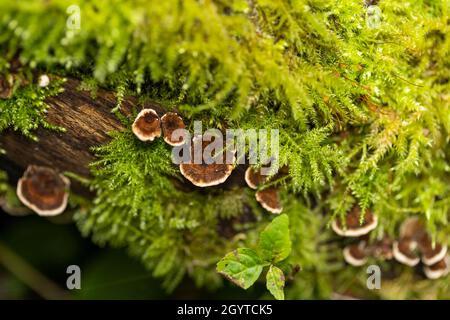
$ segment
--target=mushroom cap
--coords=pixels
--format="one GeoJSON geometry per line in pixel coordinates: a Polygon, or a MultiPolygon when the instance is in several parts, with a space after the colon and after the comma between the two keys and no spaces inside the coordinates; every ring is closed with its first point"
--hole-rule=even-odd
{"type": "Polygon", "coordinates": [[[359,206],[354,206],[350,212],[346,215],[345,219],[346,225],[345,224],[346,230],[339,219],[333,220],[331,225],[333,230],[340,236],[349,237],[358,237],[366,234],[376,228],[378,221],[377,216],[373,214],[370,210],[366,210],[364,215],[364,219],[362,224],[360,224],[360,217],[361,213],[359,206]]]}
{"type": "Polygon", "coordinates": [[[446,256],[447,252],[447,246],[437,243],[433,246],[431,238],[427,235],[422,238],[418,244],[422,253],[422,262],[426,265],[430,266],[435,264],[442,260],[446,256]]]}
{"type": "Polygon", "coordinates": [[[425,265],[423,269],[424,272],[428,279],[437,279],[441,277],[446,276],[450,271],[450,257],[448,256],[444,256],[444,258],[434,264],[429,266],[425,265]]]}
{"type": "Polygon", "coordinates": [[[132,125],[132,130],[135,135],[142,141],[153,141],[157,137],[161,137],[161,125],[159,117],[155,110],[148,108],[149,109],[144,109],[140,111],[132,125]]]}
{"type": "Polygon", "coordinates": [[[248,186],[253,189],[257,189],[259,185],[263,184],[266,180],[267,178],[268,177],[261,174],[260,169],[255,169],[251,167],[248,167],[245,172],[245,180],[248,186]]]}
{"type": "Polygon", "coordinates": [[[255,195],[256,199],[261,205],[263,208],[272,213],[277,214],[281,213],[283,209],[280,201],[279,196],[278,189],[274,187],[270,187],[265,189],[257,191],[255,195]]]}
{"type": "Polygon", "coordinates": [[[176,129],[185,129],[185,125],[182,118],[176,113],[172,112],[168,112],[161,117],[161,125],[163,133],[164,141],[168,144],[172,146],[178,146],[182,145],[185,141],[186,137],[185,136],[181,137],[177,137],[177,141],[172,135],[176,129]]]}
{"type": "Polygon", "coordinates": [[[351,244],[347,246],[343,249],[343,255],[346,262],[351,265],[356,266],[360,266],[364,265],[367,261],[367,254],[364,240],[360,242],[355,244],[351,244]]]}
{"type": "Polygon", "coordinates": [[[19,180],[17,186],[17,195],[21,202],[39,215],[44,216],[52,216],[60,214],[65,210],[68,200],[68,188],[70,187],[70,183],[69,179],[50,168],[32,165],[27,168],[24,174],[19,180]]]}
{"type": "MultiPolygon", "coordinates": [[[[204,158],[201,163],[198,164],[193,162],[194,157],[195,147],[191,149],[191,161],[188,163],[180,163],[180,170],[181,174],[193,184],[200,187],[206,187],[220,184],[226,181],[233,171],[233,164],[226,164],[226,152],[233,152],[224,149],[222,163],[214,163],[214,155],[211,159],[207,159],[213,163],[206,163],[204,158]]],[[[197,140],[201,140],[202,156],[203,154],[203,150],[212,142],[203,140],[201,135],[193,137],[192,141],[194,145],[197,140]]],[[[232,155],[234,163],[234,151],[232,155]]]]}
{"type": "Polygon", "coordinates": [[[421,261],[416,251],[418,245],[416,241],[410,238],[403,238],[398,241],[395,241],[393,245],[393,255],[396,260],[408,266],[413,267],[417,265],[421,261]]]}

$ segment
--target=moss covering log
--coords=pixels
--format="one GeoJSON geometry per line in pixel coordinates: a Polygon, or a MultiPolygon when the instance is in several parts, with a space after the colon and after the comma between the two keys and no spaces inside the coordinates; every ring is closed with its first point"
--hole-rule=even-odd
{"type": "MultiPolygon", "coordinates": [[[[284,214],[288,216],[292,248],[287,265],[278,266],[286,276],[286,298],[330,297],[332,292],[367,297],[396,298],[421,296],[425,291],[436,297],[449,297],[449,277],[430,282],[421,270],[410,270],[391,261],[374,260],[383,270],[383,287],[377,292],[366,289],[366,268],[354,268],[345,263],[342,252],[347,243],[329,229],[333,221],[345,221],[348,212],[356,206],[376,214],[378,223],[367,240],[372,244],[385,238],[397,239],[402,222],[415,215],[423,222],[433,241],[449,245],[450,175],[449,161],[450,111],[449,86],[450,72],[449,1],[406,1],[264,0],[106,1],[101,7],[89,0],[80,3],[81,28],[68,27],[67,0],[0,3],[4,17],[0,22],[0,47],[5,53],[0,59],[0,69],[7,76],[12,70],[11,60],[18,57],[29,82],[36,83],[34,73],[46,72],[80,79],[82,88],[107,88],[115,93],[99,104],[94,117],[122,108],[128,95],[139,97],[139,101],[157,101],[170,110],[179,109],[187,123],[202,119],[206,127],[223,129],[224,122],[230,128],[280,130],[279,163],[287,168],[285,177],[271,182],[278,188],[284,214]]],[[[94,147],[95,159],[87,151],[80,156],[90,167],[90,186],[96,196],[92,200],[77,206],[75,219],[82,233],[100,244],[126,248],[171,290],[187,275],[200,287],[220,288],[224,281],[215,271],[216,262],[234,249],[257,248],[258,233],[274,219],[255,201],[255,191],[237,184],[227,188],[190,189],[181,193],[172,181],[184,181],[177,168],[171,164],[170,149],[160,138],[149,145],[138,141],[131,132],[130,118],[124,118],[109,139],[105,132],[94,132],[85,144],[94,147]]],[[[0,133],[12,129],[31,139],[37,130],[42,140],[48,135],[65,136],[54,131],[51,110],[46,118],[44,101],[51,90],[30,85],[22,90],[7,90],[0,102],[0,133]],[[37,128],[53,129],[45,134],[37,128]]],[[[68,136],[89,134],[87,127],[77,128],[74,122],[68,136]]],[[[270,281],[270,288],[280,297],[281,284],[270,281]]],[[[74,161],[68,164],[52,158],[63,170],[74,166],[74,161]]]]}

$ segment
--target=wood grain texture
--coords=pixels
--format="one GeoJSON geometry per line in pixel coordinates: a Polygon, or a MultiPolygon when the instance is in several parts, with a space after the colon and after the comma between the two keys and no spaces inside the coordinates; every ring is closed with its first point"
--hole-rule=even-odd
{"type": "MultiPolygon", "coordinates": [[[[116,98],[113,93],[105,90],[99,90],[94,99],[88,91],[79,91],[79,81],[70,79],[64,84],[64,91],[56,97],[52,97],[47,100],[49,107],[47,117],[49,123],[65,128],[66,132],[60,133],[43,129],[37,129],[36,134],[39,140],[35,142],[9,129],[0,136],[0,144],[6,151],[6,158],[24,170],[30,164],[49,166],[62,171],[69,171],[85,177],[89,176],[88,164],[94,160],[91,148],[108,142],[110,138],[107,133],[125,129],[111,110],[116,104],[116,98]]],[[[127,97],[123,102],[121,110],[125,115],[129,115],[133,106],[137,106],[137,98],[127,97]]],[[[162,107],[153,103],[148,103],[144,107],[153,107],[161,116],[164,111],[162,107]]]]}
{"type": "MultiPolygon", "coordinates": [[[[0,156],[0,168],[8,171],[15,181],[27,166],[32,164],[51,167],[63,172],[68,171],[84,177],[89,177],[89,165],[95,158],[91,151],[92,147],[98,146],[107,143],[110,139],[109,132],[125,129],[117,117],[110,111],[116,106],[117,100],[112,92],[99,89],[94,99],[89,92],[78,90],[80,82],[76,80],[70,79],[64,85],[64,91],[56,97],[51,97],[46,101],[49,105],[47,120],[52,124],[65,128],[66,132],[61,133],[40,128],[35,132],[38,138],[37,142],[26,138],[10,129],[0,135],[0,144],[6,151],[6,158],[0,156]]],[[[126,97],[121,106],[121,112],[129,117],[134,106],[138,112],[142,108],[153,108],[160,117],[168,110],[159,104],[152,102],[147,102],[140,105],[135,97],[126,97]]],[[[244,175],[245,168],[238,166],[224,184],[207,189],[231,189],[237,186],[245,186],[244,175]]],[[[88,190],[72,179],[71,189],[77,193],[88,196],[92,195],[88,190]]],[[[174,181],[181,190],[201,189],[186,181],[182,183],[174,181]]]]}

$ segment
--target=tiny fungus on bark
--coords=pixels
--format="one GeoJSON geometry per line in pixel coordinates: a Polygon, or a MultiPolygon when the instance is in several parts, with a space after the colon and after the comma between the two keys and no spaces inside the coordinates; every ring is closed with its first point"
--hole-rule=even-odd
{"type": "Polygon", "coordinates": [[[156,138],[161,136],[161,122],[159,117],[155,110],[148,108],[140,111],[132,125],[132,130],[136,137],[142,141],[152,141],[156,138]]]}
{"type": "Polygon", "coordinates": [[[346,237],[358,237],[366,234],[375,229],[377,225],[378,221],[377,216],[373,214],[370,210],[366,210],[366,211],[362,220],[362,223],[360,223],[361,219],[361,210],[358,206],[354,206],[350,212],[346,214],[344,226],[340,220],[341,219],[336,219],[331,223],[332,228],[338,235],[346,237]]]}
{"type": "Polygon", "coordinates": [[[42,75],[40,75],[38,81],[38,86],[40,87],[44,87],[48,86],[50,82],[50,77],[49,79],[48,75],[44,74],[42,75]]]}
{"type": "Polygon", "coordinates": [[[442,265],[446,263],[443,261],[447,254],[447,246],[445,245],[433,242],[422,221],[417,217],[412,217],[405,220],[400,227],[400,231],[399,233],[400,239],[393,244],[393,251],[395,259],[400,262],[409,266],[416,266],[421,260],[424,265],[424,272],[434,276],[442,271],[442,265]]]}
{"type": "Polygon", "coordinates": [[[57,215],[63,212],[67,206],[70,184],[69,179],[50,168],[32,165],[27,168],[24,174],[19,180],[17,186],[17,195],[21,202],[39,215],[44,216],[52,216],[57,215]]]}
{"type": "Polygon", "coordinates": [[[277,188],[273,187],[268,188],[257,191],[255,195],[256,199],[261,205],[263,208],[272,213],[277,214],[281,213],[283,209],[279,198],[279,193],[277,188]]]}
{"type": "Polygon", "coordinates": [[[365,241],[360,241],[359,243],[351,244],[345,247],[343,251],[343,255],[346,262],[351,265],[356,266],[360,266],[364,265],[367,261],[368,253],[368,249],[365,241]]]}
{"type": "Polygon", "coordinates": [[[425,229],[421,220],[416,217],[410,217],[403,222],[400,227],[399,234],[400,237],[399,240],[393,243],[393,254],[395,259],[399,262],[411,267],[416,266],[420,262],[419,251],[419,247],[418,243],[419,239],[426,235],[425,229]]]}
{"type": "MultiPolygon", "coordinates": [[[[185,125],[182,118],[176,113],[172,112],[169,112],[164,114],[161,118],[161,125],[163,133],[164,141],[168,144],[172,146],[178,146],[182,145],[185,141],[187,135],[182,135],[176,134],[174,137],[174,132],[178,129],[185,129],[185,125]]],[[[183,133],[183,131],[179,133],[183,133]]]]}
{"type": "Polygon", "coordinates": [[[435,264],[442,260],[446,256],[447,252],[447,246],[437,243],[433,244],[431,239],[427,234],[418,242],[419,246],[422,253],[422,261],[424,265],[430,266],[435,264]]]}
{"type": "Polygon", "coordinates": [[[406,265],[412,267],[416,266],[420,261],[418,250],[418,243],[412,238],[405,237],[393,243],[393,253],[394,257],[397,261],[406,265]]]}
{"type": "Polygon", "coordinates": [[[233,164],[228,162],[234,162],[234,151],[227,151],[226,148],[220,149],[221,155],[215,153],[215,152],[205,158],[205,150],[210,144],[215,143],[204,139],[200,134],[192,139],[191,150],[191,155],[189,161],[180,164],[180,171],[183,176],[193,184],[200,187],[207,187],[220,184],[226,181],[233,171],[233,164]],[[200,158],[197,163],[196,153],[200,158]],[[232,161],[226,161],[230,159],[232,161]]]}
{"type": "Polygon", "coordinates": [[[379,259],[385,260],[389,260],[393,258],[392,245],[392,241],[386,234],[381,238],[370,240],[369,235],[364,235],[363,237],[359,238],[358,242],[350,244],[345,247],[343,251],[343,255],[346,262],[351,265],[356,266],[361,266],[367,262],[368,257],[373,257],[379,259]]]}
{"type": "Polygon", "coordinates": [[[3,99],[8,99],[12,96],[13,90],[13,79],[12,75],[9,75],[5,77],[1,77],[0,75],[0,98],[3,99]]]}
{"type": "Polygon", "coordinates": [[[256,169],[249,166],[245,172],[245,180],[246,182],[249,187],[256,190],[258,186],[262,184],[267,180],[267,176],[261,174],[261,173],[260,169],[256,169]]]}
{"type": "Polygon", "coordinates": [[[424,273],[428,279],[437,279],[441,277],[446,276],[450,271],[450,257],[448,256],[444,256],[444,258],[432,265],[425,265],[423,268],[424,273]]]}

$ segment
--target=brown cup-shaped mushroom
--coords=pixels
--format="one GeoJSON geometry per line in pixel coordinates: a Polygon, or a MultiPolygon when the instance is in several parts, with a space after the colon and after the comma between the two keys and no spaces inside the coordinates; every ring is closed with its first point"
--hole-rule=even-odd
{"type": "Polygon", "coordinates": [[[426,265],[430,266],[435,264],[444,259],[447,253],[447,246],[437,243],[433,245],[433,243],[430,236],[426,235],[421,238],[419,242],[418,242],[420,250],[422,253],[422,262],[426,265]]]}
{"type": "Polygon", "coordinates": [[[163,133],[164,141],[168,144],[172,146],[178,146],[182,145],[185,141],[187,135],[174,135],[174,132],[179,129],[185,129],[185,125],[182,118],[176,113],[172,112],[168,112],[161,117],[161,125],[163,133]]]}
{"type": "Polygon", "coordinates": [[[411,267],[416,266],[420,261],[418,254],[418,243],[414,239],[405,237],[393,243],[393,255],[395,259],[399,262],[411,267]]]}
{"type": "Polygon", "coordinates": [[[17,195],[21,202],[39,215],[44,216],[53,216],[62,213],[66,208],[68,200],[68,190],[70,186],[70,182],[69,179],[50,168],[31,165],[27,169],[21,179],[19,179],[17,187],[17,195]]]}
{"type": "Polygon", "coordinates": [[[283,209],[279,197],[278,189],[274,187],[271,187],[257,191],[255,195],[256,199],[261,205],[263,208],[270,212],[275,214],[279,214],[281,213],[283,209]]]}
{"type": "Polygon", "coordinates": [[[450,271],[450,257],[448,256],[444,256],[444,258],[432,265],[424,265],[423,270],[428,279],[437,279],[441,277],[446,276],[450,271]]]}
{"type": "Polygon", "coordinates": [[[156,138],[161,136],[161,125],[159,117],[155,110],[151,109],[144,109],[140,111],[132,125],[132,130],[136,137],[142,141],[152,141],[156,138]]]}
{"type": "Polygon", "coordinates": [[[208,160],[209,164],[203,157],[203,151],[212,142],[204,140],[201,135],[193,137],[192,142],[191,155],[189,163],[180,163],[180,173],[193,184],[200,187],[207,187],[217,185],[223,183],[231,174],[233,170],[233,164],[227,163],[227,159],[234,158],[234,151],[227,151],[225,146],[223,150],[222,159],[214,158],[218,155],[213,154],[208,160]],[[201,156],[200,163],[195,163],[195,157],[194,153],[199,153],[201,156]],[[196,148],[200,148],[200,150],[196,150],[196,148]]]}
{"type": "Polygon", "coordinates": [[[345,221],[345,225],[338,219],[333,220],[331,225],[333,230],[340,236],[349,237],[358,237],[366,234],[375,229],[378,221],[377,216],[373,214],[370,210],[366,210],[363,220],[362,224],[360,223],[361,215],[361,211],[359,206],[354,206],[350,212],[346,214],[345,221]]]}
{"type": "Polygon", "coordinates": [[[267,176],[261,174],[260,169],[256,169],[249,166],[245,172],[245,180],[246,182],[249,187],[256,190],[257,188],[267,180],[267,176]]]}
{"type": "Polygon", "coordinates": [[[352,244],[345,247],[343,251],[343,255],[346,262],[351,265],[356,266],[360,266],[364,265],[367,261],[367,258],[368,254],[366,245],[365,241],[361,241],[358,243],[352,244]]]}

